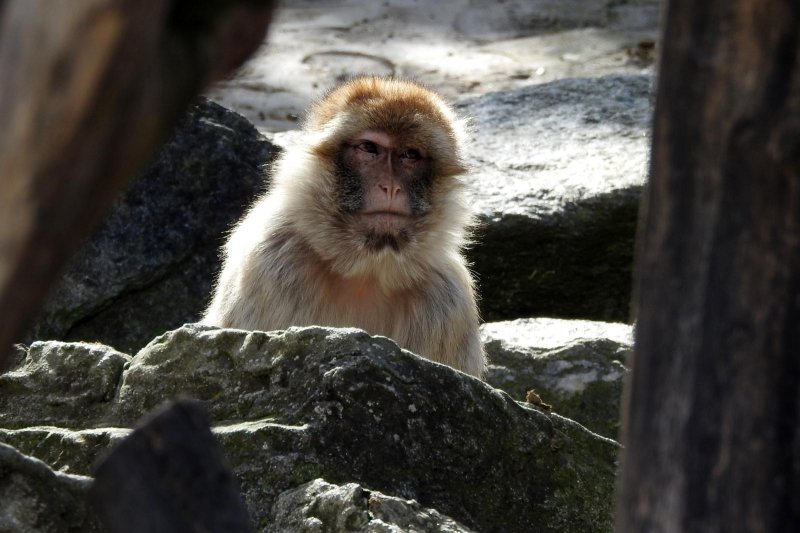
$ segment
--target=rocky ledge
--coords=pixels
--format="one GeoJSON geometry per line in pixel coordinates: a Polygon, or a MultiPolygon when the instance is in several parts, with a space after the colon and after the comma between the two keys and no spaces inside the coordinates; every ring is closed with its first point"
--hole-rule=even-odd
{"type": "Polygon", "coordinates": [[[19,531],[91,531],[91,515],[80,497],[94,464],[148,412],[170,398],[189,395],[203,403],[228,462],[238,480],[255,528],[260,531],[388,531],[379,524],[415,531],[597,531],[610,529],[618,445],[559,415],[517,401],[484,382],[400,349],[392,341],[356,330],[302,328],[266,333],[187,325],[160,336],[132,357],[98,344],[47,342],[35,343],[20,355],[19,365],[0,377],[0,440],[48,464],[50,468],[7,447],[0,448],[0,516],[27,517],[19,531]],[[344,514],[353,518],[347,527],[337,522],[344,514]],[[24,503],[33,496],[37,505],[24,503]]]}

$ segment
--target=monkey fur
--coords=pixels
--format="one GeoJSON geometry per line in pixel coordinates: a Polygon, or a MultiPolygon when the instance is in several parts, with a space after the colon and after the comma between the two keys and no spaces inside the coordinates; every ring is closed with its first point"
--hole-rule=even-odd
{"type": "Polygon", "coordinates": [[[479,321],[473,281],[462,253],[473,219],[460,177],[466,170],[460,158],[463,126],[451,108],[439,96],[415,83],[391,78],[362,77],[338,87],[312,107],[303,128],[301,140],[285,151],[273,167],[271,190],[259,198],[233,230],[223,251],[224,261],[211,302],[202,321],[206,324],[252,330],[269,330],[308,325],[358,328],[394,339],[401,347],[480,378],[485,372],[485,355],[478,334],[479,321]]]}

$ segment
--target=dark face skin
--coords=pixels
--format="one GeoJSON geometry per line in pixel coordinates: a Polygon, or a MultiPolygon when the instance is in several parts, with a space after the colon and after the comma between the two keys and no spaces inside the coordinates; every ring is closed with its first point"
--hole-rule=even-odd
{"type": "Polygon", "coordinates": [[[432,162],[422,148],[404,143],[400,138],[380,131],[366,130],[344,144],[337,163],[337,173],[340,183],[340,208],[343,213],[354,216],[358,227],[363,232],[366,247],[378,250],[388,246],[397,251],[410,240],[412,221],[423,216],[431,209],[430,194],[432,175],[432,162]]]}

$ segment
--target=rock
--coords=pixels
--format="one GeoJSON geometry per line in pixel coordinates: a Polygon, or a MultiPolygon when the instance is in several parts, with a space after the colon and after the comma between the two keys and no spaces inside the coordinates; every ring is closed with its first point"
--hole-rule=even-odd
{"type": "Polygon", "coordinates": [[[109,410],[111,401],[115,398],[124,366],[130,361],[130,357],[106,346],[86,343],[36,342],[27,351],[25,357],[17,368],[0,376],[0,426],[8,428],[30,425],[61,425],[71,427],[83,420],[102,417],[109,410]]]}
{"type": "MultiPolygon", "coordinates": [[[[82,443],[88,427],[112,440],[114,426],[132,427],[134,421],[168,398],[189,395],[203,402],[231,466],[240,483],[256,529],[266,531],[276,518],[271,513],[281,493],[320,478],[338,484],[355,483],[386,495],[416,502],[476,530],[528,531],[581,531],[610,529],[618,445],[559,415],[543,413],[521,404],[478,380],[400,349],[392,341],[359,331],[316,328],[292,328],[283,332],[249,332],[188,325],[157,338],[137,354],[123,373],[121,387],[109,413],[88,412],[81,422],[58,430],[61,440],[85,448],[85,457],[98,454],[96,449],[82,443]]],[[[31,427],[0,432],[0,440],[16,437],[15,443],[23,453],[48,453],[47,460],[58,459],[55,448],[39,447],[54,428],[31,427]]],[[[49,408],[33,403],[24,420],[48,415],[49,408]]],[[[87,473],[85,458],[63,465],[75,473],[87,473]]]]}
{"type": "Polygon", "coordinates": [[[130,429],[111,426],[89,429],[69,429],[65,427],[35,425],[30,427],[15,429],[0,428],[0,442],[7,444],[34,456],[61,472],[89,475],[94,465],[115,445],[130,433],[130,429]]]}
{"type": "Polygon", "coordinates": [[[456,29],[472,37],[483,40],[506,40],[533,35],[561,32],[565,29],[590,27],[595,28],[608,28],[616,31],[637,29],[648,29],[657,27],[660,4],[660,0],[506,0],[502,9],[491,9],[496,6],[491,1],[479,0],[470,2],[470,7],[461,12],[456,22],[456,29]]]}
{"type": "Polygon", "coordinates": [[[475,247],[468,252],[479,278],[482,316],[488,321],[535,316],[550,316],[611,321],[628,321],[635,227],[640,196],[647,169],[651,89],[651,77],[631,75],[566,80],[468,99],[458,105],[459,111],[472,119],[473,130],[467,152],[472,172],[475,205],[481,216],[481,226],[475,247]]]}
{"type": "Polygon", "coordinates": [[[492,39],[501,40],[549,32],[559,29],[589,26],[604,26],[607,22],[609,4],[616,3],[612,0],[506,0],[502,9],[487,9],[487,4],[491,7],[491,2],[472,2],[473,5],[460,13],[455,24],[456,29],[469,36],[477,39],[488,40],[492,39]]]}
{"type": "Polygon", "coordinates": [[[257,522],[267,517],[253,506],[274,500],[278,492],[314,478],[354,481],[391,495],[414,499],[478,530],[494,527],[507,531],[526,531],[531,523],[556,524],[561,532],[600,523],[610,524],[609,508],[616,448],[610,441],[595,440],[578,426],[523,407],[477,380],[398,349],[391,341],[355,331],[316,328],[290,329],[283,333],[250,333],[190,326],[162,336],[137,355],[121,384],[118,420],[131,420],[168,396],[184,393],[205,401],[240,480],[257,522]],[[570,518],[560,513],[568,507],[570,518]]]}
{"type": "Polygon", "coordinates": [[[90,477],[76,476],[55,472],[44,463],[37,459],[23,455],[10,446],[0,443],[0,532],[25,533],[55,532],[62,533],[88,533],[101,531],[98,523],[85,505],[85,496],[91,482],[90,477]]]}
{"type": "Polygon", "coordinates": [[[628,370],[624,365],[632,350],[632,327],[625,324],[547,319],[522,319],[514,321],[491,323],[482,326],[481,334],[489,361],[487,380],[491,385],[508,393],[514,399],[524,401],[529,390],[534,390],[553,411],[579,422],[591,430],[606,437],[616,439],[619,431],[620,407],[623,379],[628,370]]]}
{"type": "Polygon", "coordinates": [[[149,167],[140,173],[124,196],[116,203],[101,227],[73,260],[26,340],[44,339],[91,340],[113,345],[124,351],[135,351],[161,332],[198,318],[206,303],[219,262],[217,255],[226,231],[241,215],[265,182],[263,167],[277,151],[243,118],[207,100],[200,100],[149,167]]]}
{"type": "Polygon", "coordinates": [[[251,523],[236,481],[224,463],[222,450],[212,433],[203,409],[193,400],[179,400],[170,403],[163,409],[152,414],[110,452],[94,470],[95,478],[89,493],[90,502],[102,524],[112,533],[172,533],[177,531],[213,533],[252,533],[251,523]]]}
{"type": "Polygon", "coordinates": [[[277,533],[286,531],[301,532],[346,531],[370,533],[388,532],[441,533],[466,533],[472,531],[435,510],[424,508],[413,500],[405,500],[365,489],[357,484],[333,485],[319,478],[297,488],[280,494],[274,506],[273,514],[276,520],[268,529],[277,533]]]}

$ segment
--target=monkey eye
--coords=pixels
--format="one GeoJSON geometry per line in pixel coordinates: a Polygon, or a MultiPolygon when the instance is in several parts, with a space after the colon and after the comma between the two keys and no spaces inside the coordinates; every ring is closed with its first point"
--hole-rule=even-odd
{"type": "Polygon", "coordinates": [[[378,154],[378,147],[375,142],[367,141],[362,141],[356,145],[356,148],[367,153],[374,154],[378,154]]]}
{"type": "Polygon", "coordinates": [[[418,160],[422,158],[422,154],[417,149],[411,148],[400,154],[400,158],[411,160],[418,160]]]}

